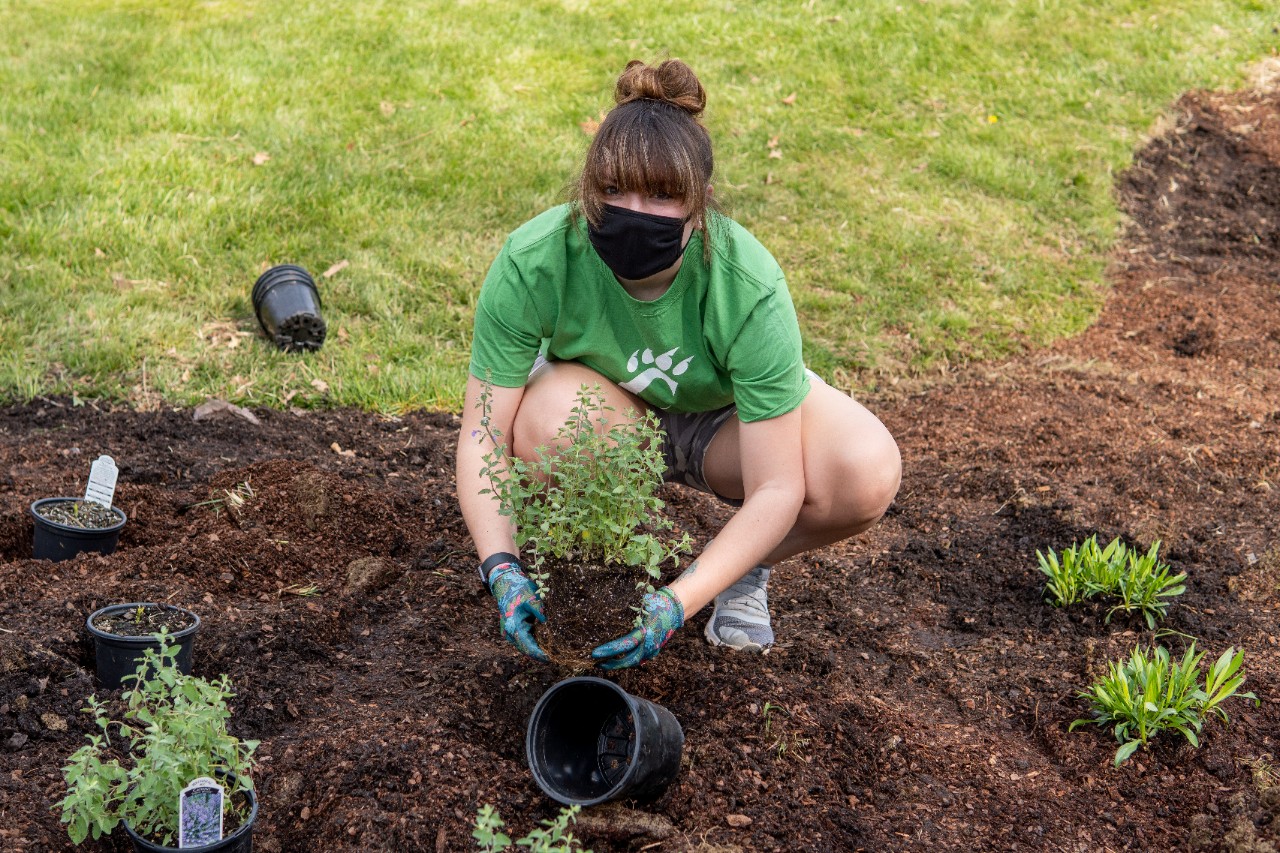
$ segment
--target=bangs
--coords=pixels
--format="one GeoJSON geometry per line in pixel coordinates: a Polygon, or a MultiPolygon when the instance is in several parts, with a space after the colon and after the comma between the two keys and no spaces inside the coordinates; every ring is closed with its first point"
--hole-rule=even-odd
{"type": "Polygon", "coordinates": [[[602,210],[605,188],[615,187],[622,192],[635,192],[645,195],[664,194],[682,202],[701,201],[701,189],[709,183],[711,168],[710,142],[702,128],[689,120],[682,110],[658,101],[637,100],[615,108],[604,120],[590,146],[580,181],[580,203],[590,222],[598,223],[602,210]]]}

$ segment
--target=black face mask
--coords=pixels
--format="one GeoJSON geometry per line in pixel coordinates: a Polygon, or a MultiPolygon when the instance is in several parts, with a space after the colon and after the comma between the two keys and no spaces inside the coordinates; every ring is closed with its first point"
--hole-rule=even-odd
{"type": "Polygon", "coordinates": [[[685,219],[648,214],[605,204],[600,227],[588,224],[588,236],[597,253],[613,273],[624,280],[641,280],[671,267],[682,255],[685,219]]]}

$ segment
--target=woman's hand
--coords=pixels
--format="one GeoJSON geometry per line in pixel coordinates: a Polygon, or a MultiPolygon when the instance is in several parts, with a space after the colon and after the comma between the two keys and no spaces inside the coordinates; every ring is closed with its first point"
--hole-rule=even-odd
{"type": "Polygon", "coordinates": [[[548,657],[537,644],[532,633],[533,621],[546,622],[535,584],[525,575],[519,562],[511,561],[494,567],[488,579],[488,586],[499,607],[502,631],[507,640],[526,655],[540,661],[547,662],[548,657]]]}
{"type": "Polygon", "coordinates": [[[615,670],[629,667],[655,657],[670,638],[684,623],[684,610],[680,601],[668,586],[643,596],[640,617],[640,626],[622,637],[601,645],[592,651],[591,657],[600,662],[600,668],[607,670],[615,670]]]}

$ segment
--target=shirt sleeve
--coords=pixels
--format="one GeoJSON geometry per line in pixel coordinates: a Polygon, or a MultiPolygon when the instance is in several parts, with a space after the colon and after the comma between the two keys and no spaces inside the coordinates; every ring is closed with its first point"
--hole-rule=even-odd
{"type": "Polygon", "coordinates": [[[733,393],[740,420],[746,422],[769,419],[791,412],[802,403],[809,390],[809,380],[804,368],[801,337],[795,311],[784,280],[780,278],[772,292],[758,303],[748,315],[730,349],[726,365],[733,385],[733,393]]]}
{"type": "Polygon", "coordinates": [[[525,384],[544,337],[541,322],[529,290],[511,258],[508,243],[502,249],[492,265],[480,290],[474,321],[469,372],[480,379],[487,379],[502,387],[521,387],[525,384]]]}

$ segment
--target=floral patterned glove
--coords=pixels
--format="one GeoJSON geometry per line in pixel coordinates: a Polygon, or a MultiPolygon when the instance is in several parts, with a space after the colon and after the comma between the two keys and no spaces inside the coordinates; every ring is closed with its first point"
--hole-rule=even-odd
{"type": "Polygon", "coordinates": [[[655,657],[670,638],[684,623],[683,606],[668,586],[643,596],[640,616],[641,626],[625,635],[602,645],[591,651],[592,658],[601,661],[600,667],[605,670],[614,670],[626,668],[655,657]]]}
{"type": "Polygon", "coordinates": [[[499,607],[502,631],[507,640],[524,654],[537,660],[545,662],[549,660],[546,654],[539,648],[532,634],[533,621],[545,622],[536,586],[524,573],[518,561],[511,559],[488,568],[487,584],[499,607]]]}

